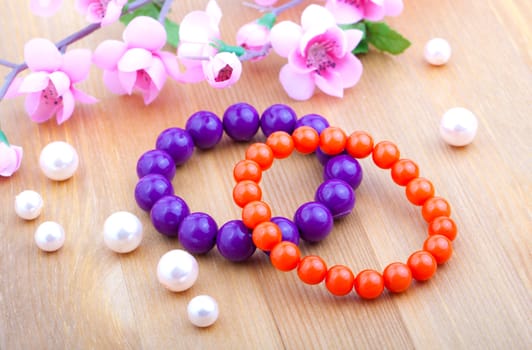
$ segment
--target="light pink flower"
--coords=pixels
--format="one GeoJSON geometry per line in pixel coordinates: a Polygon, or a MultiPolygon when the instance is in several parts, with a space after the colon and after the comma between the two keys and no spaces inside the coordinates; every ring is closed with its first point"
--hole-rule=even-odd
{"type": "Polygon", "coordinates": [[[4,134],[0,130],[0,176],[7,177],[11,176],[14,172],[18,170],[21,164],[23,153],[23,149],[18,146],[8,144],[4,134]],[[3,135],[4,139],[1,140],[3,135]]]}
{"type": "Polygon", "coordinates": [[[221,38],[220,33],[219,25],[222,15],[221,10],[215,0],[210,0],[205,11],[193,11],[187,14],[180,23],[179,34],[180,41],[177,51],[177,55],[180,61],[185,66],[185,71],[181,76],[184,81],[189,82],[199,82],[205,80],[205,75],[203,68],[202,58],[206,58],[214,56],[218,50],[211,45],[221,38]]]}
{"type": "Polygon", "coordinates": [[[331,13],[323,7],[316,5],[310,5],[303,11],[301,19],[301,27],[292,21],[285,21],[275,25],[272,29],[270,37],[273,49],[281,56],[288,58],[288,63],[282,67],[279,76],[280,82],[289,96],[297,100],[307,100],[313,95],[316,86],[325,93],[334,96],[343,97],[343,90],[356,84],[360,79],[362,72],[362,63],[350,52],[355,48],[362,38],[362,32],[358,30],[342,30],[337,26],[331,13]]]}
{"type": "Polygon", "coordinates": [[[77,100],[83,103],[93,103],[97,101],[95,98],[75,88],[74,84],[85,80],[88,76],[91,63],[91,52],[86,49],[73,49],[63,55],[51,41],[38,38],[30,40],[25,46],[24,51],[25,61],[32,73],[21,79],[16,79],[6,92],[6,97],[12,97],[26,93],[25,107],[28,114],[33,121],[40,123],[48,120],[55,115],[59,125],[71,117],[77,100]]]}
{"type": "Polygon", "coordinates": [[[270,6],[274,5],[279,0],[255,0],[255,3],[261,6],[267,7],[270,6]]]}
{"type": "Polygon", "coordinates": [[[140,91],[143,95],[145,105],[151,103],[158,95],[168,76],[178,80],[179,69],[175,55],[161,50],[166,42],[167,36],[163,25],[153,18],[145,16],[140,16],[133,19],[124,30],[123,35],[124,42],[115,40],[107,40],[99,44],[93,55],[93,62],[104,71],[103,77],[105,85],[115,94],[132,94],[134,90],[140,91]]]}
{"type": "Polygon", "coordinates": [[[386,16],[397,16],[403,11],[403,0],[327,0],[325,6],[334,16],[338,24],[348,24],[355,23],[363,19],[371,21],[380,21],[386,16]]]}
{"type": "Polygon", "coordinates": [[[86,16],[87,21],[94,23],[101,23],[102,26],[110,24],[118,20],[122,12],[123,8],[127,2],[127,0],[77,0],[76,4],[78,9],[82,14],[86,16]]]}
{"type": "Polygon", "coordinates": [[[35,14],[39,16],[46,17],[51,16],[57,12],[62,4],[62,0],[30,0],[30,10],[35,14]]]}
{"type": "MultiPolygon", "coordinates": [[[[266,26],[260,24],[256,21],[245,24],[238,30],[236,39],[237,45],[241,46],[249,52],[259,52],[264,51],[264,48],[269,44],[270,40],[270,29],[266,26]]],[[[262,56],[258,56],[255,60],[263,59],[268,53],[267,49],[262,56]]]]}
{"type": "Polygon", "coordinates": [[[242,64],[236,54],[227,52],[222,52],[217,54],[208,61],[202,61],[203,69],[207,82],[212,86],[216,88],[223,88],[232,85],[238,81],[242,72],[242,64]]]}

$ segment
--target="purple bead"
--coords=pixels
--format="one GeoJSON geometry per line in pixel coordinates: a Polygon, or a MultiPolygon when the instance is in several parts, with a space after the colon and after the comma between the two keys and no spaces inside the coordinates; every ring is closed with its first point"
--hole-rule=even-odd
{"type": "Polygon", "coordinates": [[[318,147],[315,152],[317,158],[322,166],[326,166],[327,162],[335,156],[333,156],[326,154],[318,147]]]}
{"type": "Polygon", "coordinates": [[[257,247],[253,244],[251,232],[244,224],[241,220],[232,220],[224,224],[219,230],[217,238],[217,247],[221,255],[227,259],[234,262],[238,262],[246,260],[252,256],[257,247]]]}
{"type": "Polygon", "coordinates": [[[156,230],[163,235],[170,237],[178,237],[178,229],[181,223],[186,216],[189,215],[189,209],[185,201],[181,198],[174,195],[162,197],[152,207],[150,213],[151,220],[156,230]]]}
{"type": "Polygon", "coordinates": [[[355,190],[360,184],[362,180],[363,176],[362,169],[358,161],[354,158],[348,155],[340,155],[334,157],[328,161],[324,169],[324,180],[335,178],[343,180],[349,184],[355,190]]]}
{"type": "Polygon", "coordinates": [[[167,152],[172,158],[177,166],[184,164],[192,155],[194,151],[194,142],[191,136],[186,130],[179,128],[170,128],[163,131],[158,137],[156,143],[156,148],[167,152]]]}
{"type": "Polygon", "coordinates": [[[246,103],[236,103],[227,108],[223,115],[223,127],[227,135],[232,139],[236,141],[249,141],[254,137],[258,130],[259,126],[259,115],[256,109],[252,106],[246,103]]]}
{"type": "Polygon", "coordinates": [[[326,206],[318,202],[307,202],[298,208],[294,216],[294,221],[299,230],[301,239],[310,242],[318,242],[326,238],[332,230],[333,224],[333,218],[331,213],[326,206]]]}
{"type": "Polygon", "coordinates": [[[193,254],[204,254],[210,251],[215,246],[218,228],[214,219],[206,213],[196,212],[185,217],[181,223],[178,230],[178,239],[182,246],[189,252],[193,254]]]}
{"type": "Polygon", "coordinates": [[[160,174],[167,178],[167,179],[171,181],[175,175],[176,169],[175,163],[169,154],[164,151],[160,150],[151,150],[144,153],[138,160],[136,169],[138,177],[141,178],[149,174],[160,174]]]}
{"type": "Polygon", "coordinates": [[[270,221],[278,225],[281,230],[282,234],[282,241],[289,241],[295,244],[295,245],[299,245],[300,235],[297,227],[295,223],[291,220],[287,218],[283,217],[272,217],[270,221]]]}
{"type": "Polygon", "coordinates": [[[223,134],[223,126],[219,117],[214,113],[207,111],[198,111],[189,117],[185,127],[186,131],[190,134],[196,147],[200,149],[208,149],[212,148],[218,144],[222,138],[223,134]]]}
{"type": "Polygon", "coordinates": [[[169,180],[162,175],[158,174],[150,174],[140,178],[135,188],[135,198],[138,205],[142,210],[149,211],[159,199],[167,195],[173,195],[174,191],[173,187],[169,180]]]}
{"type": "Polygon", "coordinates": [[[355,194],[353,188],[346,182],[340,179],[329,179],[322,183],[318,188],[315,195],[315,200],[325,205],[329,209],[332,214],[334,219],[337,219],[347,215],[353,210],[355,203],[355,194]]]}
{"type": "Polygon", "coordinates": [[[290,134],[293,132],[296,122],[297,116],[294,110],[288,106],[283,104],[274,104],[266,109],[262,114],[260,120],[260,126],[263,133],[267,138],[271,133],[278,131],[284,131],[290,134]]]}
{"type": "Polygon", "coordinates": [[[307,114],[296,121],[295,129],[299,128],[297,127],[305,126],[309,126],[313,128],[320,134],[325,128],[329,127],[329,123],[323,116],[316,114],[307,114]]]}

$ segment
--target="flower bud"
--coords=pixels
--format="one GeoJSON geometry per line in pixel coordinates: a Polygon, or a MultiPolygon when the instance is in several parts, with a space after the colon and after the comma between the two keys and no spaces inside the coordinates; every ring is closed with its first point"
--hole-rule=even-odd
{"type": "Polygon", "coordinates": [[[232,85],[238,81],[242,72],[242,65],[237,55],[229,52],[220,52],[206,61],[203,62],[203,71],[207,81],[212,87],[219,88],[223,88],[232,85]]]}

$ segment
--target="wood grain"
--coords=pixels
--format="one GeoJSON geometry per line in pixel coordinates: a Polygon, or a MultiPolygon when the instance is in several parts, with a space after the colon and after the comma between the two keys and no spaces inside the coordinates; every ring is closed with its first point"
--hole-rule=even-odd
{"type": "MultiPolygon", "coordinates": [[[[95,69],[80,87],[100,100],[96,105],[78,105],[71,120],[59,126],[52,121],[37,126],[26,117],[22,97],[0,102],[0,124],[12,143],[25,147],[22,168],[12,178],[0,178],[0,349],[166,349],[170,348],[405,349],[526,349],[532,347],[531,255],[532,89],[530,30],[532,5],[526,0],[442,1],[406,1],[404,14],[386,21],[413,42],[405,54],[395,57],[373,52],[363,57],[364,73],[361,82],[339,99],[318,93],[308,102],[292,102],[281,89],[276,76],[284,60],[272,54],[267,60],[245,64],[241,81],[231,89],[215,90],[203,83],[188,86],[168,81],[157,100],[146,107],[139,96],[115,97],[103,87],[100,70],[95,69]],[[459,229],[453,258],[428,282],[415,284],[404,294],[383,296],[369,303],[354,296],[333,297],[321,286],[304,286],[294,273],[275,272],[262,253],[257,252],[250,261],[239,265],[227,262],[215,251],[199,257],[200,277],[192,289],[176,294],[166,291],[156,281],[155,270],[159,257],[168,250],[180,247],[178,241],[162,238],[151,226],[148,215],[137,208],[132,195],[136,181],[135,166],[138,156],[152,147],[159,132],[170,126],[183,127],[188,116],[202,108],[222,115],[227,105],[246,100],[262,111],[273,103],[288,103],[301,115],[318,112],[346,130],[366,129],[378,140],[393,140],[399,147],[403,156],[418,162],[422,175],[432,180],[438,194],[449,200],[459,229]],[[116,255],[103,246],[102,229],[106,217],[119,209],[138,214],[146,228],[142,247],[128,255],[116,255]],[[81,155],[80,169],[72,179],[58,184],[43,177],[37,165],[41,147],[56,139],[70,142],[81,155]],[[452,148],[443,143],[438,134],[439,119],[446,110],[459,105],[472,110],[480,120],[479,132],[473,144],[463,148],[452,148]],[[216,325],[207,329],[196,329],[186,319],[186,304],[194,295],[209,294],[219,301],[221,315],[216,325]],[[39,251],[32,240],[35,228],[46,219],[61,222],[67,233],[66,245],[51,255],[39,251]],[[24,189],[34,189],[43,195],[46,208],[37,220],[25,223],[13,211],[14,196],[24,189]],[[454,53],[448,65],[437,68],[426,65],[422,57],[424,42],[437,35],[450,41],[454,53]]],[[[337,223],[331,236],[318,245],[302,244],[303,254],[320,254],[330,265],[343,263],[358,271],[368,267],[381,270],[391,261],[406,261],[410,253],[420,248],[427,232],[418,208],[408,205],[401,188],[393,184],[388,174],[363,159],[364,181],[358,190],[355,212],[337,223]]],[[[192,210],[210,212],[219,224],[240,216],[231,199],[233,165],[242,158],[246,145],[223,140],[220,146],[210,152],[199,152],[179,170],[174,180],[175,191],[187,201],[192,210]]],[[[0,12],[0,57],[21,63],[25,41],[37,36],[56,41],[85,25],[69,1],[53,19],[36,18],[29,12],[26,1],[6,1],[0,12]]],[[[277,161],[262,181],[266,200],[272,204],[274,214],[291,217],[298,205],[311,199],[321,180],[321,168],[314,157],[293,155],[289,160],[277,161]]],[[[242,7],[239,0],[219,1],[223,11],[222,34],[231,43],[239,26],[257,17],[254,10],[242,7]]],[[[72,46],[94,49],[101,40],[121,37],[122,26],[116,23],[72,46]]],[[[171,17],[178,22],[190,10],[202,8],[207,1],[175,1],[171,17]]],[[[303,5],[282,15],[282,19],[297,20],[303,5]]]]}

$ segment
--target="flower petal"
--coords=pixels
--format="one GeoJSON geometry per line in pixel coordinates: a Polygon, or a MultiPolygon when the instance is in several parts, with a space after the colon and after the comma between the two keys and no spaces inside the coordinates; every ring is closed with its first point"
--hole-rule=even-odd
{"type": "Polygon", "coordinates": [[[328,27],[337,25],[335,19],[333,15],[329,10],[322,6],[311,4],[304,9],[301,16],[301,25],[304,31],[317,25],[328,27]]]}
{"type": "Polygon", "coordinates": [[[30,70],[35,71],[44,71],[51,72],[60,68],[63,62],[63,59],[61,54],[55,45],[50,40],[39,38],[35,38],[27,42],[24,47],[24,59],[30,70]]]}
{"type": "Polygon", "coordinates": [[[49,74],[41,71],[42,72],[37,72],[31,73],[27,76],[23,78],[18,90],[19,93],[28,93],[39,92],[43,90],[48,86],[49,80],[49,74]]]}
{"type": "Polygon", "coordinates": [[[186,15],[181,22],[179,30],[179,36],[180,42],[187,43],[191,42],[194,43],[199,43],[208,44],[212,37],[219,37],[219,30],[217,27],[211,28],[210,25],[211,19],[207,13],[203,11],[192,11],[186,15]]]}
{"type": "Polygon", "coordinates": [[[311,74],[301,74],[292,70],[291,66],[287,64],[281,68],[279,75],[280,82],[287,93],[290,97],[296,100],[308,100],[314,94],[315,84],[312,78],[311,74]]]}
{"type": "Polygon", "coordinates": [[[66,73],[69,77],[71,82],[74,83],[82,81],[86,79],[89,73],[90,68],[91,64],[91,51],[87,49],[74,49],[67,51],[63,57],[63,64],[61,70],[66,73]]]}
{"type": "Polygon", "coordinates": [[[301,27],[295,23],[290,21],[283,21],[273,26],[273,27],[270,33],[270,38],[273,50],[282,57],[287,57],[291,51],[297,47],[303,33],[303,31],[301,27]]]}
{"type": "Polygon", "coordinates": [[[337,24],[348,24],[355,23],[363,19],[364,15],[362,9],[358,7],[343,1],[326,1],[325,8],[330,11],[333,15],[337,24]]]}
{"type": "Polygon", "coordinates": [[[35,122],[40,123],[48,120],[52,118],[57,112],[57,110],[62,106],[59,104],[49,103],[45,103],[41,97],[42,93],[32,93],[27,96],[25,103],[26,109],[31,119],[35,122]]]}
{"type": "Polygon", "coordinates": [[[337,71],[326,71],[326,73],[321,75],[315,74],[314,79],[316,86],[325,93],[332,96],[339,97],[343,97],[343,83],[342,78],[337,71]]]}
{"type": "Polygon", "coordinates": [[[109,90],[113,93],[115,94],[122,95],[128,93],[127,91],[122,84],[119,78],[119,74],[118,71],[114,70],[105,70],[103,74],[103,79],[104,83],[109,90]]]}
{"type": "Polygon", "coordinates": [[[38,0],[30,0],[30,8],[33,13],[39,16],[46,17],[51,16],[58,11],[62,4],[62,0],[50,0],[46,1],[38,0]]]}
{"type": "Polygon", "coordinates": [[[388,16],[398,16],[403,10],[404,5],[402,0],[386,0],[384,3],[384,7],[385,15],[388,16]]]}
{"type": "Polygon", "coordinates": [[[128,72],[133,72],[138,70],[145,69],[153,64],[153,57],[151,52],[146,50],[142,48],[133,48],[126,51],[119,61],[117,66],[119,71],[128,72]]]}
{"type": "Polygon", "coordinates": [[[150,51],[160,50],[165,45],[167,37],[166,32],[162,24],[153,18],[145,16],[140,16],[134,18],[125,29],[123,33],[123,38],[129,47],[143,48],[150,51]]]}
{"type": "Polygon", "coordinates": [[[67,91],[68,93],[71,83],[69,78],[64,72],[58,71],[57,71],[50,74],[49,77],[57,92],[57,96],[63,96],[67,91]]]}
{"type": "Polygon", "coordinates": [[[26,97],[25,102],[25,107],[27,114],[31,116],[31,115],[35,113],[38,108],[41,101],[41,97],[42,91],[38,91],[40,92],[29,93],[26,97]]]}
{"type": "Polygon", "coordinates": [[[180,76],[179,65],[177,59],[175,55],[168,52],[167,52],[162,51],[157,53],[158,58],[161,60],[165,68],[166,72],[166,73],[174,79],[178,81],[180,80],[180,76]]]}
{"type": "Polygon", "coordinates": [[[346,39],[346,53],[348,53],[355,49],[362,39],[363,35],[363,32],[359,30],[355,29],[351,30],[348,30],[344,31],[346,39]]]}
{"type": "Polygon", "coordinates": [[[127,45],[121,41],[115,40],[106,40],[99,44],[93,54],[92,58],[92,62],[97,66],[102,69],[112,70],[116,69],[116,65],[127,49],[127,45]]]}
{"type": "Polygon", "coordinates": [[[61,124],[70,118],[73,112],[75,105],[75,101],[73,96],[71,92],[67,91],[62,97],[63,97],[63,101],[62,106],[57,112],[56,117],[57,122],[59,125],[61,124]]]}
{"type": "Polygon", "coordinates": [[[123,88],[127,94],[131,95],[137,79],[137,72],[128,72],[118,71],[118,78],[123,88]]]}
{"type": "Polygon", "coordinates": [[[186,68],[185,72],[181,73],[180,74],[180,80],[184,82],[191,83],[197,83],[202,81],[205,79],[205,75],[202,67],[202,63],[198,64],[191,65],[187,67],[186,68]]]}
{"type": "Polygon", "coordinates": [[[209,0],[209,1],[206,7],[206,11],[205,11],[209,16],[211,19],[211,24],[217,27],[218,27],[222,16],[222,11],[221,9],[215,0],[209,0]]]}
{"type": "Polygon", "coordinates": [[[19,91],[21,85],[24,79],[19,77],[16,77],[9,86],[6,92],[4,97],[7,98],[13,98],[21,94],[19,91]]]}
{"type": "Polygon", "coordinates": [[[6,177],[10,176],[19,169],[21,163],[23,152],[22,147],[12,145],[10,146],[4,143],[0,143],[0,176],[6,177]]]}
{"type": "Polygon", "coordinates": [[[147,105],[153,102],[158,95],[160,91],[153,83],[151,83],[149,88],[143,94],[143,98],[145,105],[147,105]]]}
{"type": "Polygon", "coordinates": [[[159,91],[163,87],[166,80],[167,75],[164,66],[160,60],[158,59],[154,59],[152,65],[146,69],[145,70],[146,74],[150,77],[153,83],[159,91]]]}
{"type": "Polygon", "coordinates": [[[72,86],[71,91],[71,92],[73,96],[76,101],[80,101],[81,103],[90,104],[98,102],[98,100],[94,97],[90,95],[89,95],[84,92],[73,87],[72,86]]]}
{"type": "Polygon", "coordinates": [[[116,2],[112,1],[108,3],[106,11],[104,16],[101,22],[102,26],[108,25],[113,23],[117,21],[121,15],[122,11],[124,5],[117,4],[116,2]]]}
{"type": "Polygon", "coordinates": [[[361,77],[363,71],[363,67],[361,61],[355,56],[350,54],[346,54],[342,59],[336,61],[335,71],[339,74],[342,80],[342,84],[343,88],[348,88],[353,86],[357,84],[361,77]]]}
{"type": "Polygon", "coordinates": [[[365,6],[364,13],[364,17],[366,20],[373,21],[379,21],[383,19],[385,14],[385,10],[383,4],[379,4],[371,1],[368,1],[365,6]]]}

